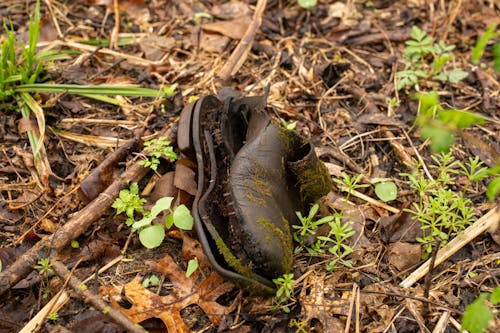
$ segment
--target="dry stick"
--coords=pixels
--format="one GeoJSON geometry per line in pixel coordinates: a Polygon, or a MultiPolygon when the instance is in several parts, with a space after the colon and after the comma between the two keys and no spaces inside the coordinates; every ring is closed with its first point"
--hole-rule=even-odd
{"type": "Polygon", "coordinates": [[[64,280],[68,280],[68,284],[83,298],[86,303],[90,303],[93,307],[109,315],[112,320],[123,327],[129,332],[140,333],[146,332],[143,328],[133,322],[123,313],[109,306],[98,296],[90,292],[83,282],[79,279],[70,275],[70,273],[63,263],[59,261],[53,261],[53,270],[64,280]]]}
{"type": "MultiPolygon", "coordinates": [[[[490,228],[496,227],[500,220],[500,208],[497,204],[497,206],[484,215],[472,225],[463,231],[441,249],[439,251],[436,257],[434,266],[436,267],[447,259],[483,232],[490,228]]],[[[400,283],[400,286],[407,288],[411,287],[415,283],[427,274],[428,274],[430,265],[430,259],[421,266],[400,283]]]]}
{"type": "Polygon", "coordinates": [[[222,81],[226,81],[238,71],[245,61],[247,57],[256,33],[260,26],[262,21],[262,16],[266,6],[268,0],[258,0],[252,21],[240,42],[231,55],[226,63],[221,70],[218,75],[222,81]]]}
{"type": "MultiPolygon", "coordinates": [[[[31,320],[27,323],[19,333],[32,333],[38,327],[39,327],[49,313],[53,313],[57,312],[69,301],[70,297],[68,293],[64,289],[60,289],[62,290],[54,296],[31,320]]],[[[98,275],[104,272],[114,265],[119,262],[124,258],[120,255],[98,270],[98,275]]],[[[94,273],[92,275],[86,278],[82,283],[86,283],[94,277],[94,273]]]]}
{"type": "MultiPolygon", "coordinates": [[[[42,239],[22,255],[10,266],[0,274],[0,296],[4,293],[20,280],[28,275],[31,271],[33,267],[39,259],[48,255],[48,248],[59,251],[69,244],[71,240],[75,239],[81,234],[86,231],[91,224],[105,213],[118,195],[120,190],[124,188],[129,182],[137,182],[147,174],[149,170],[138,164],[134,163],[103,192],[85,207],[77,213],[65,224],[52,235],[42,239]]],[[[144,156],[148,153],[143,152],[144,156]]],[[[166,130],[162,131],[163,135],[166,130]]]]}
{"type": "Polygon", "coordinates": [[[444,311],[441,316],[433,330],[432,333],[444,333],[449,321],[450,315],[451,314],[447,311],[444,311]]]}

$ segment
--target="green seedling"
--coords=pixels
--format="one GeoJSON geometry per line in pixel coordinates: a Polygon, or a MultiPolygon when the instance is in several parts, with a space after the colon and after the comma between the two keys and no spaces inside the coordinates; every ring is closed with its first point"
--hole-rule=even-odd
{"type": "Polygon", "coordinates": [[[149,154],[145,158],[138,162],[142,166],[151,168],[152,170],[156,171],[160,163],[160,159],[163,158],[170,162],[174,162],[177,158],[176,154],[173,150],[173,148],[170,141],[163,137],[153,139],[144,143],[145,148],[145,152],[149,154]]]}
{"type": "Polygon", "coordinates": [[[291,120],[286,120],[282,118],[280,118],[280,122],[282,126],[286,128],[288,130],[295,131],[296,129],[297,121],[291,120]]]}
{"type": "Polygon", "coordinates": [[[332,215],[326,216],[317,220],[313,220],[318,210],[318,206],[316,203],[310,210],[307,217],[302,216],[301,212],[296,212],[301,224],[292,226],[296,230],[293,235],[295,241],[299,244],[295,249],[296,254],[305,250],[311,255],[315,256],[327,253],[333,255],[333,259],[329,261],[326,267],[328,271],[332,271],[338,262],[348,267],[352,267],[352,261],[345,258],[354,251],[347,243],[347,240],[356,233],[348,223],[342,224],[341,222],[342,214],[336,212],[332,215]],[[316,241],[308,246],[308,238],[315,236],[319,227],[324,224],[328,224],[328,231],[326,235],[316,237],[316,241]]]}
{"type": "Polygon", "coordinates": [[[212,19],[212,15],[208,13],[204,12],[198,12],[193,15],[193,20],[195,24],[196,25],[200,25],[202,21],[203,18],[210,19],[212,19]]]}
{"type": "Polygon", "coordinates": [[[144,214],[143,204],[147,201],[139,197],[139,188],[137,183],[132,183],[128,189],[124,189],[120,191],[118,198],[113,202],[112,207],[116,209],[117,214],[125,213],[127,217],[126,222],[127,226],[131,226],[135,221],[135,213],[144,214]]]}
{"type": "Polygon", "coordinates": [[[288,313],[290,312],[290,308],[288,304],[293,298],[295,282],[293,274],[289,273],[286,273],[281,276],[272,280],[274,284],[275,284],[277,288],[276,293],[273,299],[273,310],[275,310],[280,307],[284,312],[288,313]]]}
{"type": "Polygon", "coordinates": [[[454,144],[456,135],[458,131],[477,124],[482,124],[486,121],[480,114],[469,111],[454,109],[450,108],[446,109],[441,106],[438,93],[435,91],[430,92],[419,92],[413,96],[419,101],[418,111],[418,115],[415,122],[420,126],[422,139],[430,139],[430,147],[433,152],[446,152],[454,144]]]}
{"type": "Polygon", "coordinates": [[[308,237],[315,235],[317,230],[320,226],[333,220],[334,216],[327,216],[314,221],[314,218],[318,211],[320,205],[316,204],[311,207],[308,216],[302,216],[301,212],[295,212],[298,218],[300,223],[299,225],[292,225],[292,228],[297,230],[293,234],[293,238],[299,245],[295,249],[295,253],[301,253],[304,249],[311,254],[315,254],[317,251],[311,248],[306,245],[306,241],[308,237]]]}
{"type": "Polygon", "coordinates": [[[457,68],[448,69],[446,65],[453,60],[453,56],[452,52],[456,46],[452,45],[447,45],[441,41],[436,43],[433,37],[427,35],[427,33],[416,26],[412,26],[411,40],[405,42],[406,47],[403,52],[405,60],[405,69],[396,73],[398,79],[397,88],[399,90],[405,87],[410,87],[415,85],[422,79],[431,79],[445,82],[456,83],[468,76],[467,72],[457,68]],[[433,60],[430,66],[426,60],[430,56],[433,60]]]}
{"type": "Polygon", "coordinates": [[[476,219],[473,202],[466,197],[466,193],[474,183],[488,176],[487,170],[477,158],[471,159],[465,164],[456,160],[451,153],[432,155],[433,162],[430,166],[430,170],[435,170],[436,174],[435,179],[429,179],[424,176],[421,165],[417,165],[412,174],[401,174],[408,178],[410,186],[418,195],[418,202],[414,202],[411,208],[404,210],[411,213],[416,221],[420,222],[423,236],[416,238],[418,242],[422,243],[424,252],[422,257],[427,258],[432,252],[435,245],[439,248],[445,245],[449,240],[474,222],[476,219]],[[455,191],[456,181],[458,177],[465,177],[467,181],[460,191],[455,191]]]}
{"type": "Polygon", "coordinates": [[[46,318],[50,321],[54,323],[59,319],[58,313],[56,312],[48,314],[46,318]]]}
{"type": "Polygon", "coordinates": [[[491,23],[487,28],[483,35],[480,36],[477,41],[476,44],[472,50],[471,61],[473,64],[477,64],[482,57],[483,55],[489,40],[495,36],[495,33],[497,25],[496,23],[491,23]]]}
{"type": "Polygon", "coordinates": [[[172,209],[171,206],[173,199],[172,197],[164,197],[157,201],[149,213],[145,213],[145,216],[140,220],[132,224],[132,231],[138,231],[141,243],[147,248],[154,248],[159,246],[163,242],[165,235],[165,227],[161,224],[152,224],[153,220],[162,212],[167,210],[171,212],[167,217],[165,222],[166,228],[171,228],[173,224],[180,229],[187,230],[191,230],[194,222],[192,215],[185,205],[180,205],[172,209]]]}
{"type": "Polygon", "coordinates": [[[328,262],[326,268],[329,272],[333,270],[339,262],[348,267],[353,267],[353,262],[345,258],[352,253],[353,249],[347,244],[347,240],[355,234],[355,232],[351,226],[347,223],[341,224],[341,216],[337,214],[333,221],[328,222],[329,228],[330,230],[326,236],[318,236],[316,248],[327,249],[329,253],[335,258],[328,262]]]}
{"type": "Polygon", "coordinates": [[[462,329],[466,330],[471,333],[483,333],[488,328],[489,324],[498,314],[498,309],[493,308],[500,304],[500,287],[495,287],[492,293],[483,293],[475,300],[470,304],[466,306],[462,320],[462,329]]]}
{"type": "Polygon", "coordinates": [[[351,194],[355,191],[362,188],[368,187],[371,185],[367,184],[360,184],[361,181],[363,177],[363,175],[354,176],[350,177],[347,173],[343,172],[342,173],[342,179],[333,178],[333,182],[338,185],[340,190],[348,193],[346,200],[349,200],[351,194]]]}
{"type": "Polygon", "coordinates": [[[52,265],[50,261],[50,258],[42,258],[36,263],[38,264],[34,265],[34,269],[38,270],[38,272],[42,275],[50,275],[54,273],[52,267],[52,265]]]}

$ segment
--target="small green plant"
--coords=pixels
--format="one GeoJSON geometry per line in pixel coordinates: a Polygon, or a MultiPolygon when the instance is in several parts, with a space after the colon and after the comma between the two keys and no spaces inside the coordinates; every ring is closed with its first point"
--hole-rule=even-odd
{"type": "Polygon", "coordinates": [[[13,27],[4,22],[3,26],[5,33],[5,37],[0,45],[0,109],[7,111],[19,111],[24,119],[30,121],[31,117],[35,117],[37,130],[27,129],[27,135],[34,158],[34,164],[42,183],[47,184],[51,171],[43,143],[45,128],[45,120],[43,108],[40,103],[40,98],[33,93],[63,93],[76,94],[119,105],[119,101],[108,96],[112,95],[153,97],[158,98],[168,95],[161,91],[144,88],[125,86],[84,86],[47,83],[47,78],[43,75],[46,64],[56,60],[68,59],[68,55],[58,51],[48,49],[38,50],[37,45],[40,32],[40,1],[37,0],[34,13],[29,19],[28,40],[26,45],[17,37],[13,27]]]}
{"type": "Polygon", "coordinates": [[[38,270],[38,272],[42,275],[50,275],[54,273],[52,267],[52,265],[50,261],[50,258],[42,258],[36,263],[38,264],[34,265],[34,269],[38,270]]]}
{"type": "Polygon", "coordinates": [[[202,21],[203,18],[210,19],[212,19],[212,15],[208,13],[204,12],[198,12],[193,15],[193,20],[195,24],[196,25],[200,25],[202,21]]]}
{"type": "Polygon", "coordinates": [[[38,260],[37,264],[33,266],[34,270],[35,268],[43,278],[43,283],[41,284],[40,291],[41,297],[44,299],[48,298],[51,294],[52,292],[49,286],[49,277],[54,274],[54,272],[52,268],[52,264],[50,260],[50,258],[42,258],[38,260]]]}
{"type": "Polygon", "coordinates": [[[151,276],[144,278],[142,282],[142,285],[144,288],[155,287],[159,286],[160,280],[160,278],[156,275],[151,275],[151,276]]]}
{"type": "Polygon", "coordinates": [[[127,217],[126,222],[127,226],[131,226],[135,221],[135,213],[144,214],[143,204],[147,201],[139,197],[139,188],[137,183],[132,183],[128,189],[124,189],[120,191],[118,198],[113,202],[112,207],[116,209],[117,214],[125,213],[127,217]]]}
{"type": "Polygon", "coordinates": [[[292,228],[297,230],[293,234],[293,238],[299,245],[295,249],[296,254],[301,252],[304,250],[311,254],[317,253],[317,251],[311,247],[307,246],[307,238],[316,234],[317,229],[322,225],[333,220],[334,216],[327,216],[322,218],[318,220],[313,220],[318,211],[320,205],[316,204],[311,207],[308,216],[302,216],[301,212],[295,212],[298,218],[300,223],[299,225],[292,225],[292,228]]]}
{"type": "Polygon", "coordinates": [[[149,213],[145,213],[142,219],[132,224],[132,231],[138,231],[141,243],[147,248],[153,248],[157,247],[162,243],[165,236],[165,229],[163,224],[152,224],[153,220],[162,212],[166,210],[170,211],[170,212],[165,221],[166,228],[171,228],[173,224],[180,229],[187,230],[192,230],[194,220],[188,208],[184,205],[180,205],[172,209],[171,205],[174,197],[164,197],[157,201],[149,213]]]}
{"type": "Polygon", "coordinates": [[[288,130],[295,131],[296,129],[297,121],[292,120],[288,120],[288,121],[282,118],[280,118],[280,122],[282,126],[286,128],[288,130]]]}
{"type": "Polygon", "coordinates": [[[474,112],[455,109],[450,108],[446,109],[441,106],[438,93],[435,91],[430,92],[419,92],[413,96],[419,101],[418,112],[416,123],[420,126],[422,138],[431,140],[431,150],[435,152],[445,152],[452,146],[455,141],[456,133],[460,130],[478,124],[483,124],[485,120],[482,116],[474,112]]]}
{"type": "Polygon", "coordinates": [[[174,162],[177,158],[176,154],[173,150],[173,148],[170,141],[163,137],[153,139],[144,143],[145,150],[149,155],[144,157],[144,159],[138,162],[142,166],[151,168],[151,169],[156,171],[160,163],[160,158],[164,158],[170,162],[174,162]]]}
{"type": "Polygon", "coordinates": [[[315,247],[321,249],[327,249],[330,254],[335,258],[329,261],[326,267],[327,271],[333,271],[336,266],[339,262],[345,266],[350,267],[354,266],[352,260],[345,258],[353,252],[353,249],[347,244],[347,240],[355,234],[355,232],[351,226],[347,223],[341,224],[341,215],[336,214],[333,221],[328,222],[330,229],[328,235],[324,236],[317,236],[318,240],[315,247]]]}
{"type": "Polygon", "coordinates": [[[296,231],[293,235],[295,241],[299,244],[295,249],[296,254],[305,250],[311,255],[321,255],[327,253],[333,255],[333,259],[328,262],[326,268],[328,271],[332,271],[338,262],[348,267],[352,267],[352,261],[345,258],[354,251],[347,243],[347,240],[356,233],[348,223],[342,224],[341,222],[342,214],[336,212],[332,215],[326,216],[317,220],[313,220],[319,208],[316,203],[310,210],[308,216],[304,217],[300,212],[296,212],[301,224],[292,226],[296,231]],[[317,236],[316,241],[308,246],[308,238],[315,236],[319,227],[324,224],[328,224],[328,233],[324,236],[317,236]]]}
{"type": "Polygon", "coordinates": [[[290,308],[288,304],[292,298],[294,293],[294,289],[295,283],[294,277],[292,273],[286,273],[281,276],[272,280],[274,284],[275,284],[277,288],[276,293],[273,299],[273,310],[275,310],[280,307],[284,312],[288,313],[290,312],[290,308]]]}
{"type": "Polygon", "coordinates": [[[342,173],[342,179],[333,178],[333,182],[338,185],[340,190],[348,193],[346,200],[349,200],[351,194],[358,189],[371,186],[368,184],[360,184],[361,180],[363,177],[363,175],[354,176],[350,177],[347,173],[343,172],[342,173]]]}
{"type": "Polygon", "coordinates": [[[299,0],[297,1],[299,5],[299,6],[306,9],[310,9],[316,6],[317,4],[317,0],[299,0]]]}
{"type": "Polygon", "coordinates": [[[58,313],[56,312],[48,314],[46,318],[50,321],[54,323],[59,319],[58,313]]]}
{"type": "Polygon", "coordinates": [[[466,306],[462,320],[462,329],[466,330],[471,333],[483,333],[488,328],[489,324],[498,314],[498,310],[493,307],[500,305],[500,287],[495,287],[492,293],[483,293],[475,300],[470,304],[466,306]]]}
{"type": "Polygon", "coordinates": [[[430,79],[442,81],[447,81],[452,83],[456,83],[465,78],[468,74],[464,71],[458,68],[448,69],[446,65],[451,60],[453,60],[453,55],[451,52],[456,47],[453,45],[447,45],[441,41],[436,43],[433,37],[427,35],[427,33],[416,26],[412,26],[411,40],[405,42],[406,46],[403,53],[405,60],[405,70],[396,72],[396,75],[399,80],[397,84],[397,89],[399,90],[405,87],[410,87],[416,85],[420,79],[430,79]],[[426,58],[431,55],[433,60],[431,65],[427,64],[426,58]]]}
{"type": "Polygon", "coordinates": [[[422,257],[427,258],[432,252],[434,246],[441,247],[445,245],[449,239],[453,237],[475,221],[474,205],[471,200],[465,197],[468,190],[472,184],[488,176],[487,168],[482,167],[482,163],[477,158],[471,159],[465,165],[461,162],[456,160],[451,153],[445,153],[438,155],[432,155],[433,163],[429,168],[436,171],[436,179],[429,179],[425,177],[420,165],[416,166],[412,174],[401,174],[409,179],[410,186],[418,195],[418,202],[414,202],[411,208],[405,210],[413,215],[414,219],[420,222],[423,235],[417,238],[418,242],[422,243],[424,252],[422,257]],[[466,184],[458,191],[454,190],[457,177],[466,177],[466,184]]]}
{"type": "MultiPolygon", "coordinates": [[[[471,61],[473,64],[477,64],[483,55],[489,40],[493,38],[495,35],[499,35],[498,31],[495,33],[497,25],[498,24],[492,23],[487,28],[484,34],[479,37],[476,44],[472,50],[471,61]]],[[[496,52],[497,53],[493,52],[494,58],[494,67],[497,72],[500,71],[500,53],[496,52]]],[[[497,42],[493,47],[493,51],[495,51],[495,48],[500,49],[500,42],[497,42]]]]}
{"type": "Polygon", "coordinates": [[[390,179],[382,178],[374,178],[371,180],[375,188],[375,194],[376,194],[378,198],[385,202],[391,201],[396,199],[397,197],[397,188],[394,182],[393,183],[390,179]]]}

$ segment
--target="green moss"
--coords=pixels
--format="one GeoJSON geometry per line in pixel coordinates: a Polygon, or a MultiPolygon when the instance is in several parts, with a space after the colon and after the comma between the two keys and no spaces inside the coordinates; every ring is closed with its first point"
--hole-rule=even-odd
{"type": "Polygon", "coordinates": [[[243,265],[239,259],[233,254],[231,250],[220,236],[216,229],[211,225],[207,225],[208,230],[209,229],[210,233],[214,239],[217,247],[220,253],[224,258],[225,261],[234,269],[239,273],[247,277],[255,279],[257,275],[252,271],[251,267],[243,265]]]}
{"type": "Polygon", "coordinates": [[[300,160],[295,162],[289,163],[289,167],[295,175],[298,181],[298,185],[302,200],[306,202],[313,202],[325,195],[331,190],[331,178],[325,165],[319,160],[315,154],[311,153],[300,160]]]}
{"type": "Polygon", "coordinates": [[[270,221],[270,220],[260,216],[257,220],[258,224],[262,227],[265,232],[265,241],[269,243],[273,241],[272,234],[276,235],[278,238],[281,246],[284,250],[285,254],[285,258],[283,258],[283,265],[282,267],[284,272],[287,272],[291,270],[293,261],[292,254],[292,250],[293,244],[288,222],[283,216],[281,222],[283,226],[284,230],[283,230],[270,221]]]}

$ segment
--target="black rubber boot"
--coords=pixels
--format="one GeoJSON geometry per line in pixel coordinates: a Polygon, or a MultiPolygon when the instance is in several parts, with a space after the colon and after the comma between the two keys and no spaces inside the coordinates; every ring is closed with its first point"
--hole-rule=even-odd
{"type": "Polygon", "coordinates": [[[195,227],[204,250],[216,270],[223,276],[256,293],[274,293],[272,279],[292,270],[293,256],[293,244],[291,226],[297,222],[296,211],[302,211],[310,204],[330,191],[331,181],[325,167],[315,154],[311,144],[296,134],[277,125],[271,120],[266,110],[266,96],[242,97],[234,91],[226,89],[221,91],[218,98],[214,96],[206,96],[189,105],[183,110],[179,124],[178,145],[183,153],[195,159],[198,164],[198,191],[193,204],[195,227]]]}

